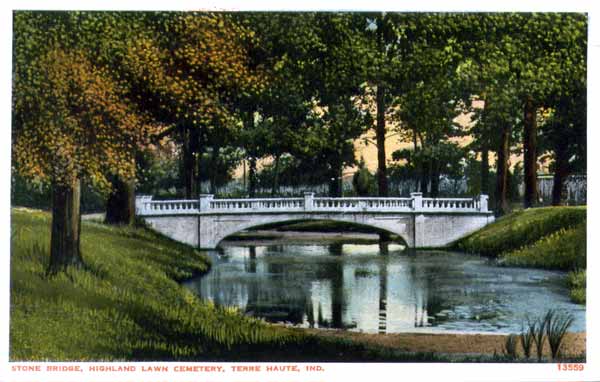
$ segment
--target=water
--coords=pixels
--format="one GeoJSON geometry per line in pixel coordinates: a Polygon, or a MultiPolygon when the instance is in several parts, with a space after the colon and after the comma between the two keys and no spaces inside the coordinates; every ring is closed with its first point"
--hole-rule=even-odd
{"type": "Polygon", "coordinates": [[[245,314],[262,318],[271,322],[281,322],[305,327],[336,328],[372,333],[423,332],[473,332],[506,333],[521,331],[521,326],[527,317],[536,318],[545,314],[548,309],[556,309],[573,315],[575,319],[570,331],[585,331],[585,307],[570,302],[564,279],[566,273],[546,270],[497,267],[484,258],[445,251],[403,251],[400,245],[354,245],[350,244],[274,245],[247,246],[227,244],[222,253],[208,252],[214,264],[212,270],[205,276],[190,281],[185,284],[203,298],[220,305],[237,307],[245,314]]]}

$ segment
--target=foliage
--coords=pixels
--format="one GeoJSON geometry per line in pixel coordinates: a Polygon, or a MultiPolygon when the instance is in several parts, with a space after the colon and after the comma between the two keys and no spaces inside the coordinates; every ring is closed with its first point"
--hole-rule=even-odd
{"type": "Polygon", "coordinates": [[[493,223],[455,243],[456,247],[467,252],[496,257],[503,253],[516,250],[534,243],[544,237],[561,229],[567,229],[577,226],[586,220],[586,207],[545,207],[518,211],[498,219],[493,223]]]}
{"type": "Polygon", "coordinates": [[[126,178],[133,176],[133,156],[137,147],[145,144],[154,126],[139,113],[135,106],[126,96],[127,88],[110,67],[89,53],[97,45],[92,42],[98,35],[91,35],[86,24],[110,20],[110,15],[70,13],[36,12],[16,12],[14,20],[13,113],[13,160],[20,175],[37,183],[72,184],[74,179],[87,178],[95,186],[105,190],[110,188],[107,173],[119,174],[126,178]]]}
{"type": "Polygon", "coordinates": [[[328,173],[327,169],[322,168],[308,160],[301,160],[289,155],[282,155],[279,159],[277,175],[275,169],[275,163],[265,164],[258,174],[258,183],[264,187],[273,184],[276,175],[279,179],[279,183],[286,186],[305,185],[321,184],[328,181],[328,173]]]}
{"type": "MultiPolygon", "coordinates": [[[[16,206],[47,210],[51,210],[51,190],[49,185],[43,184],[38,184],[30,182],[13,172],[11,179],[11,205],[16,206]]],[[[88,182],[83,182],[81,192],[81,209],[82,213],[92,213],[104,211],[105,206],[105,200],[103,195],[91,186],[88,182]]]]}

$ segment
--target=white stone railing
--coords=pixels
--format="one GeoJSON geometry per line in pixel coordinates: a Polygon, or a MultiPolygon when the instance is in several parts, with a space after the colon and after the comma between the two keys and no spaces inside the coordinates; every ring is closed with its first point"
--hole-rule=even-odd
{"type": "Polygon", "coordinates": [[[203,207],[208,206],[207,211],[222,212],[240,212],[265,211],[304,211],[304,198],[271,198],[249,199],[225,199],[215,200],[211,198],[209,202],[203,207]]]}
{"type": "Polygon", "coordinates": [[[335,211],[339,210],[344,211],[385,211],[389,210],[398,211],[411,211],[413,198],[386,198],[364,197],[341,198],[319,197],[318,198],[313,198],[312,210],[318,210],[335,211]]]}
{"type": "Polygon", "coordinates": [[[179,215],[192,214],[199,214],[199,200],[160,200],[158,201],[152,200],[152,196],[138,196],[136,199],[136,215],[142,216],[147,215],[171,215],[175,214],[179,215]]]}
{"type": "Polygon", "coordinates": [[[156,201],[150,196],[137,196],[136,201],[136,214],[141,216],[154,215],[181,215],[207,213],[212,214],[288,212],[418,212],[473,212],[488,213],[488,195],[481,195],[475,198],[423,198],[421,193],[412,193],[410,198],[390,198],[362,197],[342,198],[314,197],[314,193],[305,193],[303,198],[214,199],[214,195],[201,195],[198,200],[172,200],[156,201]]]}

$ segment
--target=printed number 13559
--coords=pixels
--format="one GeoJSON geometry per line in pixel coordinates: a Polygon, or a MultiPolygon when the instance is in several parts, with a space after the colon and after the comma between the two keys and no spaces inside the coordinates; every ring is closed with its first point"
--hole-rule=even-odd
{"type": "Polygon", "coordinates": [[[559,371],[583,371],[584,369],[584,364],[580,364],[562,363],[558,363],[557,366],[559,371]]]}

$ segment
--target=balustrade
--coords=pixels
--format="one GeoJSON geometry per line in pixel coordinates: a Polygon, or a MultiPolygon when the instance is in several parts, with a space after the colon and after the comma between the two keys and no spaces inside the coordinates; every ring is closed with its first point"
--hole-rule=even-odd
{"type": "Polygon", "coordinates": [[[413,193],[410,198],[393,198],[359,197],[344,198],[314,197],[314,193],[306,193],[303,198],[271,198],[243,199],[213,199],[213,195],[201,195],[198,200],[174,200],[156,201],[150,196],[137,196],[136,201],[136,214],[141,215],[160,215],[206,213],[276,212],[326,211],[353,212],[462,212],[488,212],[487,195],[481,195],[477,198],[423,198],[421,193],[413,193]]]}

